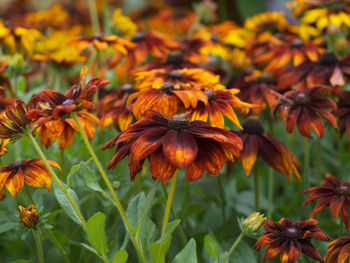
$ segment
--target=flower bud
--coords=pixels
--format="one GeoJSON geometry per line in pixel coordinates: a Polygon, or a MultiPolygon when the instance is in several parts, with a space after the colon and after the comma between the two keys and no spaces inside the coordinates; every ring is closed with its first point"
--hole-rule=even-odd
{"type": "Polygon", "coordinates": [[[40,216],[38,212],[35,209],[33,205],[28,206],[30,207],[24,208],[21,206],[18,207],[20,211],[19,213],[20,219],[24,225],[28,227],[29,228],[34,228],[37,224],[39,221],[40,216]]]}
{"type": "Polygon", "coordinates": [[[259,212],[254,212],[253,214],[241,221],[241,225],[242,231],[249,234],[249,233],[253,233],[257,231],[260,227],[265,219],[264,214],[260,214],[259,212]]]}

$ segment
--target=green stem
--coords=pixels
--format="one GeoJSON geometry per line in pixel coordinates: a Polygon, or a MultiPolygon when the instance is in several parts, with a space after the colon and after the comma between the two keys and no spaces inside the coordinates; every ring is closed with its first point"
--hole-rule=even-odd
{"type": "Polygon", "coordinates": [[[129,221],[126,216],[126,214],[121,204],[119,199],[116,194],[112,185],[104,170],[93,149],[83,128],[82,127],[77,115],[74,111],[72,114],[72,118],[73,118],[78,128],[80,134],[83,140],[85,145],[93,159],[108,188],[112,195],[114,200],[114,204],[116,205],[117,209],[121,216],[127,229],[129,232],[133,240],[137,250],[143,262],[146,262],[146,260],[143,252],[138,240],[134,235],[134,232],[131,226],[129,221]]]}
{"type": "Polygon", "coordinates": [[[227,263],[231,254],[232,254],[234,250],[242,239],[243,239],[244,235],[244,232],[241,232],[239,236],[234,243],[230,249],[223,262],[223,263],[227,263]]]}
{"type": "Polygon", "coordinates": [[[171,180],[170,191],[167,200],[166,207],[164,215],[162,228],[161,235],[162,238],[165,233],[166,227],[169,219],[170,209],[171,211],[172,202],[174,195],[176,185],[178,174],[178,169],[177,169],[174,174],[171,180]]]}
{"type": "Polygon", "coordinates": [[[29,133],[28,131],[27,136],[33,145],[35,149],[44,163],[46,167],[57,184],[67,198],[71,206],[75,212],[75,213],[79,219],[84,229],[86,229],[86,222],[78,207],[74,201],[65,187],[64,187],[54,171],[48,162],[48,161],[37,142],[36,142],[34,138],[30,132],[29,133]]]}
{"type": "Polygon", "coordinates": [[[258,211],[259,209],[259,179],[258,166],[257,162],[256,162],[253,169],[254,169],[253,173],[254,177],[254,185],[255,201],[255,211],[258,211]]]}
{"type": "Polygon", "coordinates": [[[98,16],[96,5],[96,4],[95,0],[88,0],[88,4],[90,15],[93,31],[95,35],[101,33],[100,28],[98,16]]]}
{"type": "Polygon", "coordinates": [[[219,192],[221,204],[221,209],[223,224],[225,234],[227,230],[226,213],[225,209],[226,203],[225,194],[224,189],[222,184],[222,180],[220,175],[217,177],[218,179],[219,192]]]}
{"type": "Polygon", "coordinates": [[[60,252],[63,257],[65,263],[70,263],[70,261],[66,252],[60,243],[56,238],[50,229],[45,229],[47,233],[51,240],[60,252]]]}
{"type": "MultiPolygon", "coordinates": [[[[181,223],[178,228],[177,227],[179,234],[180,238],[183,245],[184,247],[187,243],[187,240],[181,225],[181,223]]],[[[162,189],[165,197],[168,199],[168,194],[167,190],[165,186],[165,184],[161,183],[162,189]]],[[[174,219],[178,218],[177,217],[172,207],[171,208],[171,214],[173,218],[174,219]]]]}
{"type": "Polygon", "coordinates": [[[31,204],[34,205],[34,201],[29,191],[29,190],[26,185],[24,185],[24,189],[31,204]]]}
{"type": "Polygon", "coordinates": [[[317,146],[316,159],[317,175],[317,185],[319,186],[321,183],[322,178],[320,177],[322,177],[322,173],[321,170],[322,172],[321,155],[321,141],[319,138],[317,141],[317,146]]]}
{"type": "Polygon", "coordinates": [[[41,239],[40,235],[38,234],[33,230],[32,231],[35,242],[37,250],[38,262],[40,263],[44,263],[44,259],[42,246],[41,239]]]}
{"type": "Polygon", "coordinates": [[[309,180],[309,176],[310,170],[309,172],[310,167],[309,152],[308,141],[307,137],[304,137],[304,165],[305,183],[305,187],[307,190],[310,186],[309,180]]]}
{"type": "Polygon", "coordinates": [[[272,207],[273,203],[274,189],[274,172],[272,168],[269,168],[268,172],[268,202],[267,215],[268,219],[272,220],[272,207]]]}

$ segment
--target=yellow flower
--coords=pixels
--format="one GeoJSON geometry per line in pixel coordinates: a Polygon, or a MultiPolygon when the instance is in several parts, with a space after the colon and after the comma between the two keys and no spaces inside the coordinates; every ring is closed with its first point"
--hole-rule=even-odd
{"type": "Polygon", "coordinates": [[[346,27],[350,27],[350,15],[342,11],[334,12],[334,13],[327,8],[317,8],[307,11],[301,21],[306,24],[316,24],[316,26],[319,30],[323,30],[331,24],[335,25],[339,27],[345,26],[346,27]]]}
{"type": "Polygon", "coordinates": [[[25,18],[26,23],[29,23],[31,26],[36,27],[59,27],[61,26],[68,20],[69,16],[68,12],[65,11],[60,4],[56,4],[51,8],[47,10],[39,11],[38,12],[28,13],[25,18]]]}
{"type": "Polygon", "coordinates": [[[132,21],[128,16],[124,16],[122,13],[121,9],[117,8],[115,11],[112,18],[113,25],[114,25],[118,33],[120,33],[122,36],[127,38],[130,39],[134,36],[137,30],[137,25],[134,23],[132,21]]]}
{"type": "Polygon", "coordinates": [[[19,215],[20,219],[25,226],[29,228],[33,228],[38,224],[40,217],[39,213],[38,213],[34,207],[34,205],[30,205],[29,207],[24,208],[21,206],[18,207],[20,211],[19,210],[19,215]]]}

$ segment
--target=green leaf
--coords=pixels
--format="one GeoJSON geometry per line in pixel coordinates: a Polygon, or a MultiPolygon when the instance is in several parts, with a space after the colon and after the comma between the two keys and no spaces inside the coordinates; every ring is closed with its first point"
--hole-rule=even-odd
{"type": "Polygon", "coordinates": [[[210,255],[215,258],[215,259],[219,261],[219,248],[215,240],[213,239],[208,235],[207,234],[204,238],[204,244],[205,248],[209,255],[210,255]]]}
{"type": "Polygon", "coordinates": [[[30,263],[30,261],[22,259],[23,260],[17,260],[9,262],[11,263],[30,263]]]}
{"type": "Polygon", "coordinates": [[[105,255],[108,253],[107,240],[105,230],[105,221],[106,217],[103,213],[99,212],[97,212],[88,220],[86,230],[88,237],[90,243],[100,256],[105,255]]]}
{"type": "Polygon", "coordinates": [[[172,262],[173,263],[197,263],[196,244],[195,240],[192,238],[187,244],[180,252],[181,253],[177,254],[175,258],[172,262]]]}
{"type": "Polygon", "coordinates": [[[80,245],[97,256],[99,256],[98,252],[92,247],[87,244],[83,243],[80,243],[80,245]]]}
{"type": "Polygon", "coordinates": [[[170,246],[172,237],[170,236],[165,237],[167,238],[162,238],[162,239],[152,244],[150,247],[151,254],[153,259],[154,263],[164,263],[166,254],[170,246]]]}
{"type": "Polygon", "coordinates": [[[146,199],[145,196],[144,192],[141,192],[133,198],[131,200],[129,203],[126,214],[132,228],[135,229],[138,224],[138,220],[141,216],[143,205],[144,207],[145,199],[146,199]]]}
{"type": "Polygon", "coordinates": [[[128,254],[126,250],[121,250],[117,252],[114,257],[113,262],[114,263],[126,263],[126,262],[128,258],[128,254]]]}
{"type": "Polygon", "coordinates": [[[81,162],[80,165],[80,173],[83,178],[85,182],[86,186],[95,191],[101,192],[103,191],[98,182],[94,172],[91,169],[85,162],[81,162]]]}
{"type": "Polygon", "coordinates": [[[26,85],[26,79],[22,76],[20,76],[17,81],[17,87],[14,88],[22,93],[25,93],[26,85]]]}
{"type": "Polygon", "coordinates": [[[179,219],[177,219],[172,221],[167,224],[163,238],[168,238],[166,237],[171,236],[174,231],[180,223],[182,221],[179,219]]]}
{"type": "Polygon", "coordinates": [[[0,234],[7,232],[15,228],[18,224],[16,223],[12,223],[6,222],[8,223],[5,223],[1,225],[0,226],[0,234]]]}
{"type": "MultiPolygon", "coordinates": [[[[62,190],[58,187],[57,183],[53,180],[53,187],[55,196],[57,200],[63,209],[72,220],[82,226],[82,222],[81,224],[79,217],[76,214],[68,199],[62,190]]],[[[67,190],[73,200],[78,207],[79,210],[79,201],[76,194],[73,189],[69,188],[62,182],[61,183],[67,190]]]]}
{"type": "Polygon", "coordinates": [[[80,164],[79,164],[72,166],[70,171],[67,177],[66,182],[69,187],[71,185],[71,181],[72,177],[77,170],[79,170],[80,166],[80,164]]]}

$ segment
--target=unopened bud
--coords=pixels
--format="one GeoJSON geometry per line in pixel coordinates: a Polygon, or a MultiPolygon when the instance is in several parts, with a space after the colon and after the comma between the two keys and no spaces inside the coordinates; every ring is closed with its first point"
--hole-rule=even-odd
{"type": "Polygon", "coordinates": [[[18,207],[20,211],[19,214],[20,219],[24,225],[28,227],[29,228],[33,228],[38,224],[40,216],[38,212],[35,209],[33,205],[28,206],[30,207],[24,208],[21,206],[18,207]]]}
{"type": "Polygon", "coordinates": [[[241,225],[242,229],[242,231],[249,234],[249,233],[253,233],[257,231],[260,227],[265,219],[264,214],[260,214],[259,212],[254,212],[254,213],[242,221],[241,225]]]}
{"type": "Polygon", "coordinates": [[[120,186],[120,182],[118,181],[113,181],[113,187],[114,189],[118,189],[120,186]]]}

